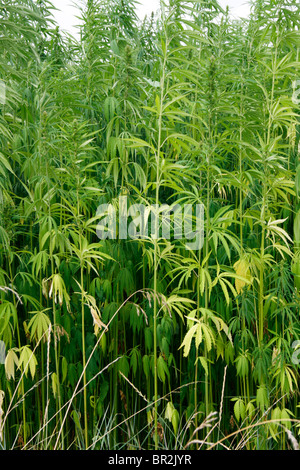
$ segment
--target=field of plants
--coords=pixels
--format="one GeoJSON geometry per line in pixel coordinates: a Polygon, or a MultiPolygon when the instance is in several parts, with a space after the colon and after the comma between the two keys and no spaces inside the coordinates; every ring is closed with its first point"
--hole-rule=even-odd
{"type": "Polygon", "coordinates": [[[52,4],[46,0],[1,0],[0,7],[0,438],[0,449],[190,450],[203,449],[285,450],[298,448],[300,425],[299,369],[300,355],[300,176],[299,112],[300,96],[300,6],[298,0],[255,0],[248,20],[235,20],[214,0],[162,0],[160,13],[138,20],[135,0],[88,0],[82,3],[79,39],[61,33],[52,16],[52,4]],[[111,204],[118,214],[120,196],[126,197],[128,204],[204,206],[204,237],[201,249],[188,249],[186,238],[168,237],[98,237],[100,204],[111,204]]]}

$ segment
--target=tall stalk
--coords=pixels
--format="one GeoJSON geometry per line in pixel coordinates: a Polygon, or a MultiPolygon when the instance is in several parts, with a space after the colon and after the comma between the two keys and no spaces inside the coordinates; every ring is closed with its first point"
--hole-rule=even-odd
{"type": "MultiPolygon", "coordinates": [[[[158,311],[157,304],[157,278],[159,266],[159,250],[157,238],[155,238],[154,241],[154,295],[153,318],[154,340],[153,348],[154,360],[154,399],[155,403],[154,408],[154,422],[155,432],[154,436],[155,444],[155,450],[158,450],[158,384],[157,361],[157,315],[158,311]]],[[[155,208],[159,207],[160,176],[161,154],[161,146],[163,118],[163,110],[165,94],[165,78],[167,57],[168,45],[168,39],[163,37],[162,41],[166,40],[162,52],[163,54],[161,68],[160,91],[160,96],[158,114],[158,137],[155,157],[156,163],[155,200],[155,208]]],[[[158,214],[155,215],[155,237],[159,237],[159,227],[158,214]]]]}

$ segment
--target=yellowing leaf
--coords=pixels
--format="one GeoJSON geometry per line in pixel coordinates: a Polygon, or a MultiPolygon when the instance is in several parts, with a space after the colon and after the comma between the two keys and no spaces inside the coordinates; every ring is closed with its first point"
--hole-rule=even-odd
{"type": "Polygon", "coordinates": [[[28,371],[28,367],[30,370],[30,372],[33,379],[36,371],[37,360],[34,354],[29,347],[30,346],[23,346],[20,351],[21,351],[19,361],[19,368],[23,367],[25,376],[27,377],[28,371]]]}
{"type": "MultiPolygon", "coordinates": [[[[250,266],[250,265],[245,258],[241,258],[241,259],[237,261],[234,265],[234,268],[237,275],[242,277],[249,281],[250,282],[251,281],[250,266]]],[[[235,280],[235,285],[237,293],[240,293],[241,291],[247,283],[247,282],[237,278],[235,280]]]]}
{"type": "Polygon", "coordinates": [[[175,436],[177,433],[179,421],[179,414],[172,402],[168,402],[165,413],[165,419],[169,420],[172,424],[174,430],[175,436]]]}
{"type": "Polygon", "coordinates": [[[7,379],[10,380],[11,378],[15,379],[15,366],[18,367],[18,359],[17,355],[13,349],[10,349],[7,353],[5,361],[5,370],[7,379]]]}
{"type": "Polygon", "coordinates": [[[172,415],[174,410],[174,406],[172,402],[168,402],[165,413],[165,419],[169,420],[171,423],[172,419],[172,415]]]}
{"type": "Polygon", "coordinates": [[[105,328],[105,331],[107,331],[107,326],[101,321],[97,312],[93,307],[90,307],[90,310],[93,318],[94,326],[94,332],[97,337],[97,335],[99,330],[102,330],[102,328],[105,328]]]}
{"type": "Polygon", "coordinates": [[[53,274],[51,281],[49,293],[49,298],[52,298],[53,295],[55,303],[59,302],[59,305],[62,306],[64,300],[66,302],[67,308],[69,308],[70,298],[69,294],[67,292],[64,281],[61,275],[59,274],[53,274]]]}
{"type": "Polygon", "coordinates": [[[52,373],[51,378],[52,384],[52,388],[54,397],[55,399],[58,391],[58,384],[57,375],[56,373],[52,373]]]}
{"type": "Polygon", "coordinates": [[[208,372],[208,366],[207,359],[205,357],[201,356],[199,356],[198,359],[203,367],[205,371],[205,373],[208,377],[209,370],[208,372]]]}
{"type": "Polygon", "coordinates": [[[183,355],[185,357],[187,357],[190,351],[192,339],[197,330],[198,326],[198,324],[195,324],[194,326],[190,328],[190,329],[186,334],[184,338],[180,347],[181,349],[182,347],[184,348],[183,355]]]}

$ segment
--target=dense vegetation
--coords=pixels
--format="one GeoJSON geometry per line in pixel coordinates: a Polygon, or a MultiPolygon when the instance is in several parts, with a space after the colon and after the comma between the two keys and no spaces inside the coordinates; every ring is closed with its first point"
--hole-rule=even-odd
{"type": "Polygon", "coordinates": [[[299,30],[300,6],[297,0],[256,0],[248,20],[234,20],[214,0],[172,1],[161,5],[160,14],[138,21],[133,0],[88,0],[81,11],[80,41],[61,34],[53,19],[48,0],[1,0],[0,11],[0,337],[6,347],[5,363],[0,366],[0,448],[51,449],[207,449],[280,449],[297,447],[299,415],[299,373],[298,356],[300,288],[300,175],[299,152],[299,30]],[[201,250],[187,250],[183,239],[98,239],[97,234],[97,206],[112,202],[117,208],[120,195],[126,195],[130,203],[205,205],[204,243],[201,250]]]}

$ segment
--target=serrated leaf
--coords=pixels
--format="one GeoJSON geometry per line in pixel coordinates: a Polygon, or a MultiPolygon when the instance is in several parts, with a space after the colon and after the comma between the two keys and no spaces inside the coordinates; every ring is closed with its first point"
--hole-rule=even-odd
{"type": "Polygon", "coordinates": [[[242,418],[242,421],[245,417],[245,405],[242,399],[239,398],[236,402],[234,406],[234,414],[238,423],[242,418]]]}
{"type": "Polygon", "coordinates": [[[5,371],[7,379],[9,380],[12,378],[14,381],[15,377],[15,367],[18,367],[19,360],[17,355],[14,349],[11,349],[7,352],[5,360],[5,371]]]}

